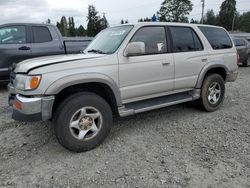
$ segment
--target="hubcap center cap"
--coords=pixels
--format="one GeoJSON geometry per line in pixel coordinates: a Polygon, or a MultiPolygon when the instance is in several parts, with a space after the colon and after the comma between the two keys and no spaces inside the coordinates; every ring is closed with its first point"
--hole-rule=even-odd
{"type": "Polygon", "coordinates": [[[79,126],[81,130],[88,130],[92,127],[93,121],[91,117],[87,116],[82,118],[81,118],[79,122],[79,126]]]}

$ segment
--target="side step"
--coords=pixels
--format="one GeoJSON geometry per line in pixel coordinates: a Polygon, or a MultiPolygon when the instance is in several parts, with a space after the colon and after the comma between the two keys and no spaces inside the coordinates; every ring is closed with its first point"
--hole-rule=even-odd
{"type": "Polygon", "coordinates": [[[192,92],[186,92],[175,94],[170,95],[156,98],[150,99],[145,100],[131,103],[129,103],[119,109],[119,113],[121,117],[125,117],[131,115],[140,113],[148,111],[165,107],[170,106],[177,104],[183,103],[195,100],[199,98],[200,97],[197,93],[199,92],[190,91],[192,92]]]}

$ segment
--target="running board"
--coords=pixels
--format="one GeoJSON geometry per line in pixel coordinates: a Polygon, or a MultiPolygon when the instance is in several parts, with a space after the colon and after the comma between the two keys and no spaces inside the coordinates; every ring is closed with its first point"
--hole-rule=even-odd
{"type": "Polygon", "coordinates": [[[170,95],[156,98],[150,99],[145,100],[131,103],[129,103],[120,108],[119,109],[119,115],[122,117],[130,116],[131,115],[140,113],[148,111],[165,107],[174,105],[191,101],[198,99],[199,99],[200,95],[199,96],[200,90],[194,90],[194,91],[175,94],[170,95]]]}

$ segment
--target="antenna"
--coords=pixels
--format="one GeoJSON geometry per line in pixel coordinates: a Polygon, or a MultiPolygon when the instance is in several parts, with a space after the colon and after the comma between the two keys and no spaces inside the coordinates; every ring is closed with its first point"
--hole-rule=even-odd
{"type": "Polygon", "coordinates": [[[205,4],[205,0],[201,0],[202,4],[202,11],[201,24],[205,23],[204,22],[204,12],[205,4]]]}

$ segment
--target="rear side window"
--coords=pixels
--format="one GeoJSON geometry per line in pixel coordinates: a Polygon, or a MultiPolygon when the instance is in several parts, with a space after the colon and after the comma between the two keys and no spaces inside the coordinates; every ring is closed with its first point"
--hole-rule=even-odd
{"type": "Polygon", "coordinates": [[[48,28],[47,27],[37,26],[33,26],[32,29],[33,29],[33,33],[34,43],[42,43],[52,41],[52,38],[48,28]]]}
{"type": "Polygon", "coordinates": [[[25,26],[7,26],[9,27],[4,27],[0,29],[0,44],[19,44],[26,43],[26,31],[25,26]]]}
{"type": "Polygon", "coordinates": [[[232,48],[233,45],[231,40],[229,36],[225,30],[220,28],[207,27],[203,26],[199,26],[199,28],[205,36],[209,42],[213,49],[217,50],[224,49],[232,48]]]}
{"type": "Polygon", "coordinates": [[[193,30],[192,28],[186,27],[173,26],[171,27],[170,28],[169,26],[172,37],[173,43],[173,52],[188,52],[204,50],[200,40],[197,35],[193,30]]]}
{"type": "Polygon", "coordinates": [[[246,46],[246,42],[242,39],[234,39],[235,46],[246,46]]]}
{"type": "Polygon", "coordinates": [[[165,28],[163,27],[144,27],[140,29],[139,29],[134,36],[131,41],[132,42],[144,42],[145,44],[145,51],[146,55],[155,54],[159,54],[166,53],[167,51],[167,46],[166,39],[165,28]]]}

